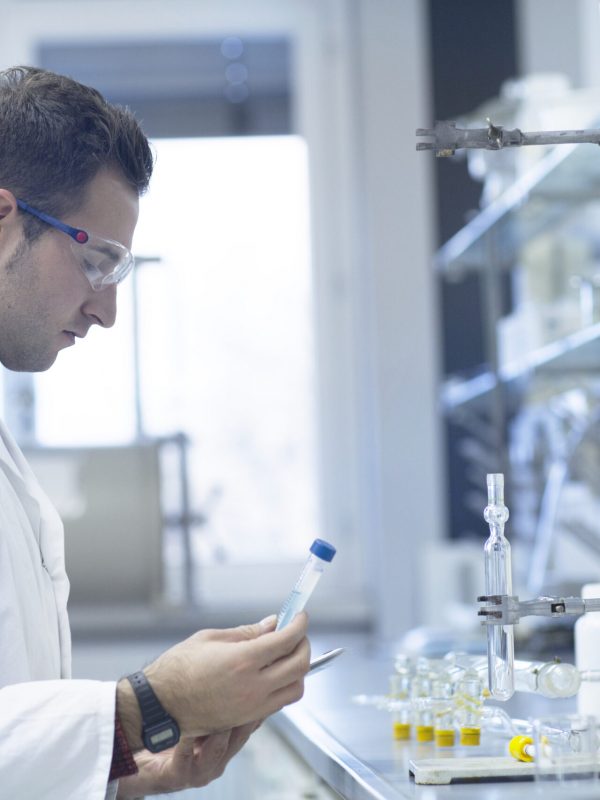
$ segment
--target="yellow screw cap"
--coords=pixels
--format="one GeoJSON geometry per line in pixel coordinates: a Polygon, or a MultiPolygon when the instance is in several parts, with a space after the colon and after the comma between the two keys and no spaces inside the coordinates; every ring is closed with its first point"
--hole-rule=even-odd
{"type": "Polygon", "coordinates": [[[455,742],[455,731],[452,729],[435,729],[435,742],[437,746],[442,747],[450,747],[454,746],[455,742]]]}
{"type": "Polygon", "coordinates": [[[517,735],[512,738],[509,743],[509,752],[516,760],[528,763],[534,760],[532,755],[525,750],[526,746],[534,743],[532,737],[525,735],[517,735]]]}
{"type": "Polygon", "coordinates": [[[433,726],[428,726],[422,725],[420,726],[416,726],[416,740],[419,742],[429,742],[433,741],[434,737],[434,730],[433,726]]]}
{"type": "Polygon", "coordinates": [[[393,735],[395,740],[406,740],[410,739],[410,728],[411,728],[410,724],[396,722],[393,725],[393,735]]]}
{"type": "Polygon", "coordinates": [[[480,735],[481,731],[479,727],[465,727],[460,729],[460,744],[467,746],[480,746],[480,735]]]}

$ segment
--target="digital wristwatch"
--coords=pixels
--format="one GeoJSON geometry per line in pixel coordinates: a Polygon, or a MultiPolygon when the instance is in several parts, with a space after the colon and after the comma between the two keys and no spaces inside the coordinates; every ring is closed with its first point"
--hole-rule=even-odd
{"type": "Polygon", "coordinates": [[[161,704],[142,670],[126,676],[134,691],[139,705],[142,718],[142,738],[145,748],[154,753],[160,752],[177,744],[180,738],[180,729],[175,719],[169,715],[161,704]]]}

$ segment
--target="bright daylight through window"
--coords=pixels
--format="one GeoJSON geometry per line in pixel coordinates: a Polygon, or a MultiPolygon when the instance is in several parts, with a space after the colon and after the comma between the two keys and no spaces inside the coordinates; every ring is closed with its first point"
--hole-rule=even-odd
{"type": "MultiPolygon", "coordinates": [[[[136,269],[143,432],[152,438],[183,430],[190,438],[191,495],[193,511],[205,512],[208,522],[194,529],[194,550],[204,564],[216,561],[266,562],[304,556],[307,541],[319,534],[316,464],[315,353],[311,277],[307,154],[305,142],[297,136],[155,140],[156,169],[148,195],[142,198],[140,220],[133,247],[136,256],[160,256],[160,263],[143,263],[136,269]]],[[[133,316],[133,284],[129,278],[119,289],[119,319],[113,331],[92,330],[87,340],[60,356],[53,370],[36,377],[37,402],[36,421],[39,443],[55,446],[99,445],[132,441],[135,435],[133,316]]]]}

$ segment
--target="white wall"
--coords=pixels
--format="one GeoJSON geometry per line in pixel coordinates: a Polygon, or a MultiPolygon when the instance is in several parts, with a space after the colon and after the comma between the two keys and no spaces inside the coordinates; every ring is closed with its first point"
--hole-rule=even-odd
{"type": "Polygon", "coordinates": [[[436,409],[438,325],[431,262],[433,236],[432,161],[427,154],[415,152],[415,128],[431,124],[425,6],[420,0],[356,2],[355,33],[359,60],[356,77],[359,93],[355,122],[360,132],[356,159],[361,170],[360,215],[362,230],[359,275],[362,286],[362,323],[357,330],[363,380],[364,474],[371,503],[371,518],[375,522],[373,584],[379,611],[378,628],[383,638],[392,638],[408,624],[419,620],[420,592],[417,575],[417,553],[424,543],[440,538],[444,513],[439,429],[436,409]]]}

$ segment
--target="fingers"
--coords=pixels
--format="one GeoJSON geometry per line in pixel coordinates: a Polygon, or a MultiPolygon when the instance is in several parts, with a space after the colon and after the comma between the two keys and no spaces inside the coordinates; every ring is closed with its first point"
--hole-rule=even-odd
{"type": "Polygon", "coordinates": [[[227,754],[228,759],[232,758],[245,744],[249,738],[254,732],[258,726],[258,724],[254,722],[235,728],[231,731],[231,736],[229,742],[229,746],[227,754]]]}
{"type": "Polygon", "coordinates": [[[309,669],[310,663],[310,646],[308,641],[305,637],[297,646],[294,651],[289,657],[280,659],[262,670],[262,675],[272,688],[263,706],[265,713],[269,715],[278,711],[285,706],[301,699],[304,693],[304,679],[309,669]]]}
{"type": "Polygon", "coordinates": [[[260,625],[262,629],[263,633],[274,631],[277,623],[277,614],[271,614],[260,621],[260,625]]]}
{"type": "Polygon", "coordinates": [[[284,707],[300,700],[304,693],[304,680],[298,680],[272,693],[269,698],[266,704],[266,714],[270,715],[279,711],[284,707]]]}
{"type": "Polygon", "coordinates": [[[232,628],[210,631],[210,637],[222,641],[235,642],[250,641],[274,630],[276,623],[276,615],[271,615],[257,623],[242,625],[232,628]]]}
{"type": "Polygon", "coordinates": [[[299,643],[305,638],[308,621],[307,615],[302,611],[292,622],[280,631],[274,631],[265,634],[252,643],[253,650],[258,654],[262,666],[267,666],[293,652],[299,643]]]}
{"type": "Polygon", "coordinates": [[[196,740],[193,738],[181,738],[179,742],[175,747],[173,754],[174,761],[181,761],[193,758],[195,749],[196,740]]]}
{"type": "Polygon", "coordinates": [[[203,762],[212,769],[217,769],[222,759],[228,754],[230,740],[233,732],[229,730],[192,740],[196,757],[201,757],[203,762]]]}
{"type": "Polygon", "coordinates": [[[269,665],[262,670],[263,675],[275,689],[284,687],[297,680],[301,680],[308,672],[310,665],[310,644],[307,638],[303,638],[297,645],[293,652],[286,657],[280,659],[269,665]]]}

